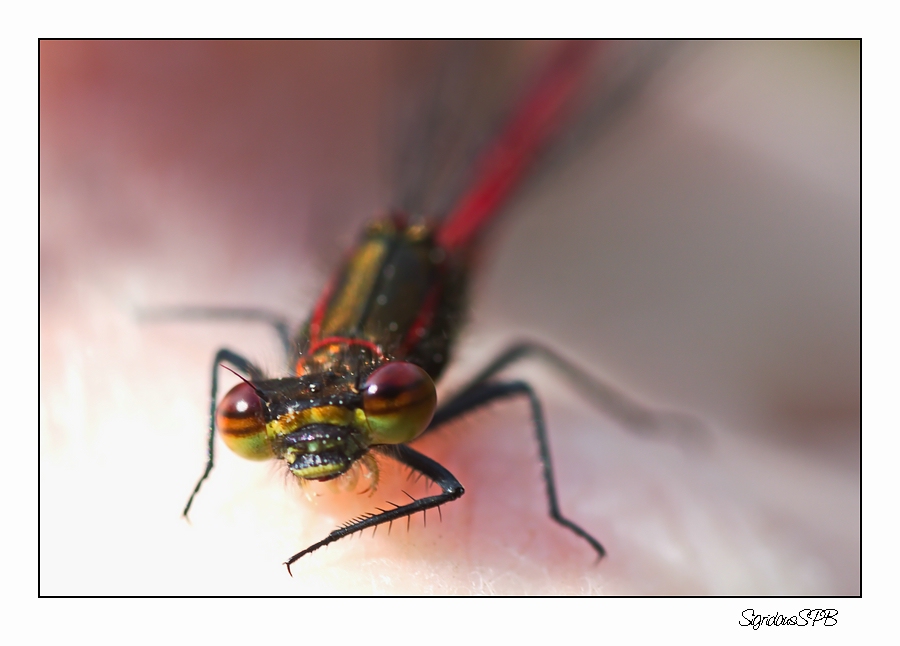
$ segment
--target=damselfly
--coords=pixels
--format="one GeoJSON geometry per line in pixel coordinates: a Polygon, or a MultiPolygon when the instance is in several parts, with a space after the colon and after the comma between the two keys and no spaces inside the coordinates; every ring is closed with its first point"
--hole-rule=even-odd
{"type": "Polygon", "coordinates": [[[213,362],[207,465],[183,512],[187,516],[202,485],[213,468],[216,430],[229,449],[248,460],[282,460],[299,481],[327,481],[377,472],[376,453],[399,462],[438,485],[441,493],[374,510],[354,519],[285,561],[289,571],[296,560],[348,535],[435,508],[463,496],[463,485],[445,467],[410,446],[411,442],[464,414],[499,400],[519,398],[528,402],[538,444],[551,519],[585,540],[600,559],[606,553],[600,541],[560,512],[543,410],[534,389],[525,381],[498,379],[504,369],[530,355],[548,361],[605,410],[637,430],[660,428],[663,415],[637,404],[607,384],[601,383],[543,345],[517,342],[491,362],[455,395],[439,405],[435,385],[450,358],[462,322],[471,257],[481,234],[561,130],[587,86],[595,60],[604,54],[604,46],[589,42],[562,43],[534,77],[477,158],[470,178],[444,207],[431,214],[398,208],[370,224],[320,297],[307,321],[294,334],[280,317],[256,310],[207,310],[192,308],[151,312],[147,317],[202,316],[260,320],[273,325],[284,347],[291,374],[273,379],[246,357],[228,349],[219,349],[213,362]],[[219,367],[234,371],[243,380],[218,401],[219,367]]]}

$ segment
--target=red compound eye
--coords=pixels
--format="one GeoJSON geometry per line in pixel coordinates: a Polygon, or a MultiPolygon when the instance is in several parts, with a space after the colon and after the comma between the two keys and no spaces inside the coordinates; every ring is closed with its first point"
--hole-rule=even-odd
{"type": "Polygon", "coordinates": [[[414,439],[426,429],[432,418],[436,407],[437,399],[434,383],[430,376],[420,367],[406,362],[391,362],[375,370],[366,381],[363,396],[363,407],[372,435],[372,443],[391,444],[405,443],[414,439]]]}
{"type": "Polygon", "coordinates": [[[261,460],[273,457],[266,430],[265,413],[265,404],[251,385],[245,382],[233,387],[223,398],[216,409],[216,426],[224,442],[233,451],[246,459],[261,460]]]}

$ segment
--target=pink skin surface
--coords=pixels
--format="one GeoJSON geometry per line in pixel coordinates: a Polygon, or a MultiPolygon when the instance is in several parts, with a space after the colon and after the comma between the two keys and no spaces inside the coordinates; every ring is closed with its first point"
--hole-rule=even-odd
{"type": "Polygon", "coordinates": [[[503,403],[469,416],[416,446],[451,470],[467,489],[463,498],[426,517],[341,541],[298,562],[290,579],[280,563],[355,515],[426,490],[387,465],[374,496],[310,491],[311,502],[277,465],[240,460],[217,441],[217,463],[186,522],[179,514],[204,464],[211,360],[218,347],[229,347],[279,375],[284,366],[273,334],[260,325],[233,323],[137,324],[135,308],[186,304],[265,307],[300,322],[361,225],[384,206],[377,114],[391,77],[391,59],[379,43],[43,43],[41,47],[40,380],[40,586],[43,594],[858,594],[860,590],[859,355],[859,47],[840,43],[748,43],[691,45],[622,117],[563,165],[522,190],[486,244],[471,303],[470,321],[438,397],[446,395],[513,339],[537,337],[644,402],[698,412],[713,427],[714,447],[705,453],[637,437],[589,406],[548,367],[528,362],[509,373],[532,381],[545,403],[563,513],[601,540],[610,554],[598,565],[588,544],[548,519],[533,434],[524,403],[503,403]]]}

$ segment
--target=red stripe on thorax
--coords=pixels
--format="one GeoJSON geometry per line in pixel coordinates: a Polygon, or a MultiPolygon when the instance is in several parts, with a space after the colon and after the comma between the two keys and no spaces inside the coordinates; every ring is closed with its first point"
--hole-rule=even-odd
{"type": "Polygon", "coordinates": [[[432,286],[424,301],[421,309],[408,332],[401,345],[399,351],[400,357],[405,357],[425,335],[419,335],[420,330],[425,330],[431,323],[440,300],[441,293],[443,289],[442,283],[438,282],[432,286]]]}
{"type": "Polygon", "coordinates": [[[309,329],[309,342],[311,347],[317,343],[321,329],[322,320],[323,320],[330,300],[337,282],[337,277],[335,277],[329,282],[315,306],[310,322],[309,329]]]}

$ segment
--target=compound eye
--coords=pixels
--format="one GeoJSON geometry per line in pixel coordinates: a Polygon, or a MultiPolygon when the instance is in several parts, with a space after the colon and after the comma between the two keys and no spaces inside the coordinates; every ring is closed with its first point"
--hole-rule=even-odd
{"type": "Polygon", "coordinates": [[[379,368],[370,375],[365,385],[363,396],[363,407],[372,435],[372,442],[376,444],[397,444],[409,442],[419,436],[427,427],[433,417],[437,401],[436,390],[432,379],[421,367],[406,362],[393,362],[379,368]]]}
{"type": "Polygon", "coordinates": [[[216,409],[216,426],[225,444],[235,453],[245,458],[253,460],[262,460],[274,457],[266,431],[265,412],[265,404],[251,385],[245,382],[233,387],[223,398],[216,409]]]}

